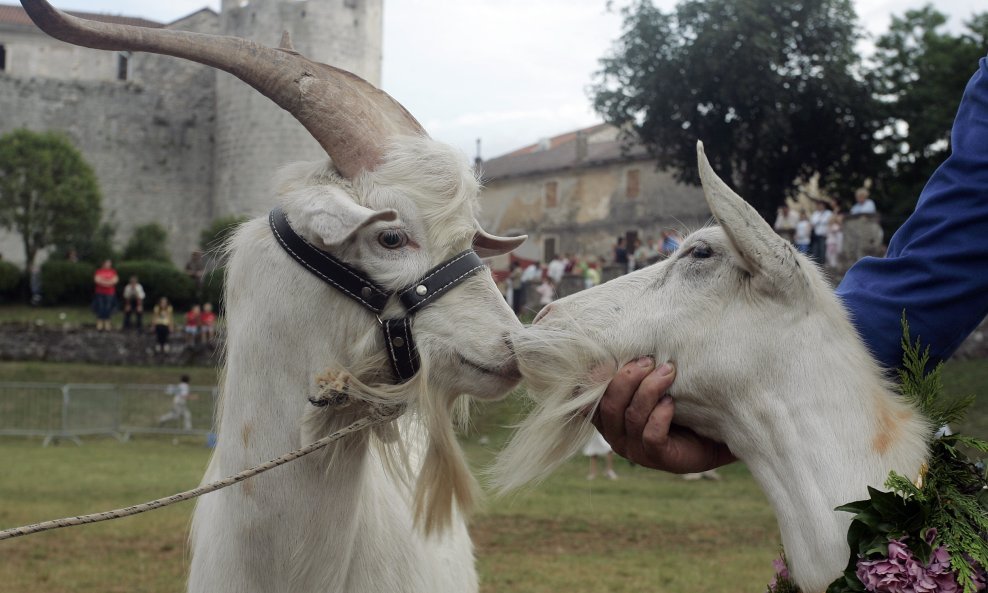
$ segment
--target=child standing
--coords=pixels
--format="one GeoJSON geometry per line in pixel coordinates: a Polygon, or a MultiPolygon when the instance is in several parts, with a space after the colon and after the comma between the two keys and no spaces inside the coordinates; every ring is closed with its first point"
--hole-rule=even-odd
{"type": "Polygon", "coordinates": [[[799,252],[808,255],[812,238],[812,226],[805,212],[800,212],[798,221],[795,228],[794,238],[794,242],[799,252]]]}
{"type": "Polygon", "coordinates": [[[161,297],[158,304],[154,306],[153,315],[153,323],[156,340],[156,351],[163,353],[168,351],[168,340],[173,324],[173,308],[166,297],[161,297]]]}
{"type": "Polygon", "coordinates": [[[598,470],[597,462],[598,458],[603,458],[605,465],[605,474],[608,479],[612,480],[616,480],[618,476],[613,468],[613,451],[610,446],[601,434],[594,428],[594,432],[584,446],[582,451],[583,455],[590,458],[590,468],[586,479],[591,480],[596,478],[598,470]]]}
{"type": "Polygon", "coordinates": [[[192,306],[191,310],[186,313],[184,330],[187,345],[195,345],[199,331],[201,310],[199,305],[197,304],[192,306]]]}
{"type": "Polygon", "coordinates": [[[215,335],[215,329],[216,315],[213,311],[211,303],[203,303],[202,311],[199,318],[200,338],[203,343],[211,343],[215,335]]]}

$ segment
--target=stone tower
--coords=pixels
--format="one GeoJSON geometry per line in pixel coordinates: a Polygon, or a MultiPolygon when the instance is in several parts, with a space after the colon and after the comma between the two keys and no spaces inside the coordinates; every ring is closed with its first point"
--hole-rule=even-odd
{"type": "MultiPolygon", "coordinates": [[[[229,74],[217,72],[213,216],[262,214],[271,206],[271,176],[278,167],[291,162],[326,158],[326,153],[295,119],[252,88],[229,74]]],[[[380,85],[382,54],[382,0],[223,0],[220,21],[220,34],[248,38],[265,45],[277,47],[283,31],[289,31],[295,49],[310,59],[348,70],[376,85],[380,85]]]]}

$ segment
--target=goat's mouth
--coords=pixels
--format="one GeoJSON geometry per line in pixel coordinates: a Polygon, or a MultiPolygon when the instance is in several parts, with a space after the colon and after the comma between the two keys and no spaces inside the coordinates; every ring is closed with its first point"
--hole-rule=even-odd
{"type": "Polygon", "coordinates": [[[496,377],[502,379],[516,381],[521,380],[521,374],[517,362],[513,360],[496,367],[490,367],[473,361],[465,357],[461,354],[457,354],[460,363],[482,374],[496,377]]]}

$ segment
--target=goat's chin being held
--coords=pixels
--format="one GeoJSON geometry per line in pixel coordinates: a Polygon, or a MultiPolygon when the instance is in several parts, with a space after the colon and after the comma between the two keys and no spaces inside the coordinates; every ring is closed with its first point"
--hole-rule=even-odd
{"type": "Polygon", "coordinates": [[[623,358],[607,351],[600,343],[578,333],[540,326],[513,334],[512,341],[528,394],[535,402],[535,408],[522,423],[489,472],[497,491],[504,492],[544,478],[583,446],[593,430],[588,413],[594,410],[623,358]]]}

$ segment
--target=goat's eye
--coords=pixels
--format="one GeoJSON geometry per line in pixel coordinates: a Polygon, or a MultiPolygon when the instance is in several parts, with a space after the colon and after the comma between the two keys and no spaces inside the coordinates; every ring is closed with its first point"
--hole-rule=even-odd
{"type": "Polygon", "coordinates": [[[713,255],[713,251],[708,245],[701,243],[697,243],[694,247],[690,249],[690,256],[694,258],[701,259],[709,258],[713,255]]]}
{"type": "Polygon", "coordinates": [[[389,229],[381,232],[378,236],[378,241],[381,246],[392,250],[404,247],[408,242],[408,237],[403,231],[394,229],[389,229]]]}

